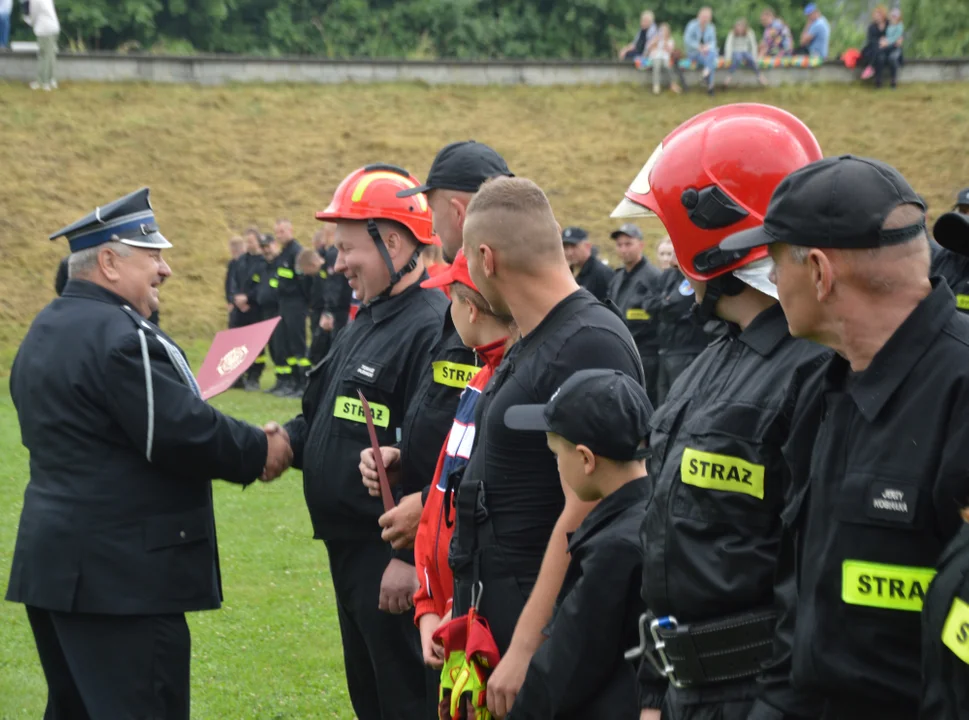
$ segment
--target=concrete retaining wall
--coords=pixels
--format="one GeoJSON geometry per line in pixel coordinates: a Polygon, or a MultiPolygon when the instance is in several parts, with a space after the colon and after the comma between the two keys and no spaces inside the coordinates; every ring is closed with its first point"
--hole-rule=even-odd
{"type": "MultiPolygon", "coordinates": [[[[240,56],[206,55],[183,57],[155,55],[123,55],[111,53],[62,54],[58,58],[56,76],[60,81],[191,83],[205,85],[216,85],[235,82],[335,84],[339,83],[416,82],[438,85],[528,85],[532,86],[629,83],[644,84],[651,82],[651,71],[638,71],[631,64],[601,61],[480,61],[330,60],[310,58],[263,58],[240,56]]],[[[901,70],[901,82],[948,82],[969,80],[969,58],[909,61],[901,70]]],[[[858,74],[837,63],[831,63],[815,68],[788,68],[767,70],[771,84],[849,83],[855,80],[858,74]]],[[[36,59],[32,54],[4,53],[0,55],[0,78],[13,81],[31,81],[36,75],[36,59]]],[[[755,84],[755,77],[749,72],[737,72],[737,85],[755,84]]],[[[689,71],[686,79],[694,85],[700,80],[698,72],[689,71]]]]}

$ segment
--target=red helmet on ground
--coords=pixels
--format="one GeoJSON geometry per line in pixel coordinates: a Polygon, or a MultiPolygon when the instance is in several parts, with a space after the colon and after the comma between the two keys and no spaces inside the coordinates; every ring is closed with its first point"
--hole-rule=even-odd
{"type": "Polygon", "coordinates": [[[402,168],[387,164],[372,164],[356,170],[347,176],[338,186],[330,203],[326,209],[315,214],[318,220],[325,221],[353,220],[357,221],[388,220],[397,222],[408,228],[421,244],[434,244],[431,212],[424,194],[420,193],[406,198],[397,198],[397,192],[419,186],[421,182],[402,168]]]}
{"type": "Polygon", "coordinates": [[[772,194],[782,179],[795,170],[823,157],[813,133],[798,118],[779,108],[761,104],[739,103],[719,107],[700,113],[671,132],[655,150],[612,214],[616,218],[655,216],[661,220],[670,236],[681,270],[692,280],[708,281],[768,256],[765,246],[746,251],[724,252],[718,248],[719,243],[733,233],[762,224],[772,194]]]}

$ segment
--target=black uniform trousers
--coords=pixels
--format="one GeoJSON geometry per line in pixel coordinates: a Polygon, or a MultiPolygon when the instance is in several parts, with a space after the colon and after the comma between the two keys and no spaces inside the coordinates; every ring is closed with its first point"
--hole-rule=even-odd
{"type": "Polygon", "coordinates": [[[641,360],[644,372],[645,381],[644,386],[648,396],[654,407],[658,405],[658,384],[660,368],[660,359],[658,353],[658,348],[654,348],[652,353],[641,354],[641,360]]]}
{"type": "Polygon", "coordinates": [[[48,687],[48,702],[43,720],[188,720],[190,691],[190,632],[183,614],[137,616],[103,615],[55,612],[28,606],[27,612],[48,687]]]}
{"type": "Polygon", "coordinates": [[[363,539],[326,541],[331,573],[335,590],[348,688],[354,712],[359,720],[417,720],[428,717],[428,702],[426,698],[428,679],[424,669],[419,633],[415,625],[413,610],[397,616],[378,609],[380,586],[384,571],[391,558],[391,547],[375,534],[363,539]],[[402,658],[413,659],[402,663],[402,658]]]}
{"type": "Polygon", "coordinates": [[[282,320],[273,335],[278,334],[284,354],[284,360],[291,373],[301,376],[308,367],[306,329],[307,314],[308,310],[305,301],[300,298],[291,298],[279,297],[279,313],[282,320]]]}

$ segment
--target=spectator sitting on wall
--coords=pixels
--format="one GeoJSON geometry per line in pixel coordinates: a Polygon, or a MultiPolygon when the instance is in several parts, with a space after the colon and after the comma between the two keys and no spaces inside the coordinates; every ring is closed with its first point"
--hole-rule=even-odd
{"type": "Polygon", "coordinates": [[[9,42],[11,17],[13,6],[13,0],[0,0],[0,50],[5,50],[9,49],[9,42]]]}
{"type": "Polygon", "coordinates": [[[654,38],[657,32],[654,15],[653,11],[647,10],[641,14],[640,23],[640,29],[634,41],[622,48],[619,52],[619,59],[624,60],[632,60],[637,57],[646,55],[650,41],[654,38]]]}
{"type": "Polygon", "coordinates": [[[718,59],[716,33],[716,28],[712,21],[713,14],[711,7],[702,7],[696,18],[690,21],[686,28],[684,36],[684,43],[689,59],[702,68],[702,76],[707,86],[707,91],[711,96],[714,91],[714,77],[718,59]]]}
{"type": "Polygon", "coordinates": [[[648,46],[648,54],[652,68],[653,78],[653,94],[659,94],[660,90],[661,73],[664,69],[670,77],[670,90],[675,93],[680,93],[685,84],[682,71],[678,64],[679,53],[676,49],[675,43],[669,23],[662,23],[658,31],[648,46]],[[673,79],[673,71],[680,80],[679,84],[673,79]]]}
{"type": "Polygon", "coordinates": [[[38,76],[36,81],[30,83],[31,90],[41,89],[47,91],[57,89],[58,85],[54,76],[58,37],[61,29],[53,0],[31,0],[26,6],[27,10],[24,15],[24,22],[31,26],[37,39],[38,47],[38,76]]]}
{"type": "Polygon", "coordinates": [[[727,37],[724,48],[724,56],[730,63],[728,76],[725,83],[729,85],[732,80],[733,74],[738,67],[750,67],[756,74],[759,82],[763,85],[767,84],[766,76],[759,69],[756,58],[758,47],[756,38],[746,19],[741,18],[736,21],[732,31],[727,37]]]}
{"type": "Polygon", "coordinates": [[[902,14],[900,9],[896,8],[890,12],[888,24],[885,31],[885,36],[879,40],[879,48],[875,56],[875,87],[882,87],[882,75],[886,66],[889,71],[891,88],[897,87],[897,73],[902,61],[902,48],[904,40],[904,24],[902,20],[902,14]]]}
{"type": "Polygon", "coordinates": [[[809,3],[805,8],[804,13],[807,20],[805,28],[800,37],[800,46],[796,53],[826,59],[829,51],[830,27],[829,21],[823,16],[816,3],[809,3]]]}
{"type": "Polygon", "coordinates": [[[765,8],[762,12],[760,18],[764,31],[759,50],[759,58],[770,57],[790,56],[793,51],[793,39],[789,27],[777,16],[772,8],[765,8]]]}
{"type": "Polygon", "coordinates": [[[861,75],[862,81],[874,77],[878,53],[882,48],[882,43],[887,31],[887,9],[885,5],[879,5],[872,11],[872,21],[867,30],[866,44],[863,48],[860,65],[864,68],[861,75]]]}

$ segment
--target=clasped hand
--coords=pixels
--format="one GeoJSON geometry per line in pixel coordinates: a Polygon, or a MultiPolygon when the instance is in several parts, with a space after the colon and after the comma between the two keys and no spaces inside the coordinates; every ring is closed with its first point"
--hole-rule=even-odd
{"type": "Polygon", "coordinates": [[[291,466],[293,458],[293,453],[287,431],[276,422],[270,422],[263,427],[267,440],[268,449],[266,463],[260,479],[266,483],[277,478],[291,466]]]}

